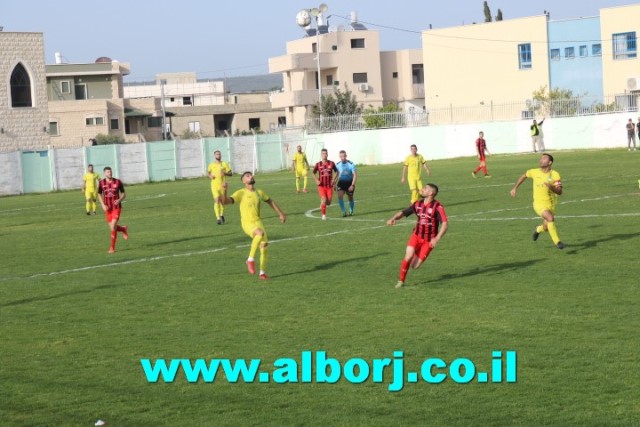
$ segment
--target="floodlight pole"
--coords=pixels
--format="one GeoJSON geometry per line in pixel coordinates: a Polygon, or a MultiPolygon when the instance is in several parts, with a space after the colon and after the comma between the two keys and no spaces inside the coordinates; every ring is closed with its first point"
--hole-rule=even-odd
{"type": "Polygon", "coordinates": [[[166,84],[166,80],[162,79],[161,81],[160,79],[161,87],[161,100],[162,122],[162,140],[166,140],[166,126],[165,122],[166,118],[165,107],[164,86],[166,84]]]}
{"type": "Polygon", "coordinates": [[[317,64],[317,68],[318,76],[317,74],[318,92],[318,101],[320,117],[322,117],[322,101],[321,82],[321,78],[320,55],[320,48],[319,27],[318,23],[319,19],[319,16],[316,16],[316,36],[317,64]]]}

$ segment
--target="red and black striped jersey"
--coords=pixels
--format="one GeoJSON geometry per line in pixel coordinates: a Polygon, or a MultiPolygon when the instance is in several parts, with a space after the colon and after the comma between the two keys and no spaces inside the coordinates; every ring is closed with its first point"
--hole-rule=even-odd
{"type": "Polygon", "coordinates": [[[417,217],[417,222],[413,232],[417,236],[428,241],[430,241],[437,236],[440,224],[447,221],[447,217],[444,208],[440,202],[436,200],[426,203],[424,199],[422,199],[417,201],[402,212],[405,217],[415,213],[417,217]]]}
{"type": "Polygon", "coordinates": [[[115,201],[120,198],[120,194],[125,192],[124,187],[122,181],[116,178],[111,179],[110,181],[105,178],[99,181],[98,189],[98,193],[102,194],[102,198],[109,212],[115,208],[118,208],[122,205],[115,206],[115,201]]]}
{"type": "Polygon", "coordinates": [[[477,151],[479,156],[483,157],[485,155],[486,147],[486,142],[484,138],[478,138],[476,141],[476,145],[477,151]]]}
{"type": "Polygon", "coordinates": [[[338,172],[336,165],[333,161],[327,160],[325,164],[323,161],[317,162],[313,170],[313,173],[319,173],[319,178],[320,182],[319,186],[324,187],[332,187],[333,181],[332,183],[333,172],[338,172]]]}

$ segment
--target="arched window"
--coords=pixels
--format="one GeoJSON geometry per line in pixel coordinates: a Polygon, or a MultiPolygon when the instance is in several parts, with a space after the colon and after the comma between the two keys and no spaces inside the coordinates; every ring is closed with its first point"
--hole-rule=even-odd
{"type": "Polygon", "coordinates": [[[12,107],[20,108],[23,107],[32,107],[31,88],[30,78],[25,67],[21,64],[17,64],[13,71],[10,81],[11,89],[11,103],[12,107]]]}

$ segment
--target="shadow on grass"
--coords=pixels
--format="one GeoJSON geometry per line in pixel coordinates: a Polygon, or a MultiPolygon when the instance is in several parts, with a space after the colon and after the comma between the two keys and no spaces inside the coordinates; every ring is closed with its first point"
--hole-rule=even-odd
{"type": "Polygon", "coordinates": [[[235,232],[230,232],[222,234],[208,235],[197,236],[191,237],[187,237],[179,239],[159,241],[151,243],[148,243],[143,246],[147,247],[151,247],[167,245],[171,244],[180,243],[198,240],[207,239],[217,239],[217,238],[229,235],[240,234],[235,232]]]}
{"type": "MultiPolygon", "coordinates": [[[[544,259],[536,259],[532,260],[517,262],[513,262],[491,265],[480,266],[466,272],[459,273],[445,274],[438,277],[412,284],[408,284],[409,287],[414,286],[432,285],[441,286],[450,285],[446,281],[461,279],[481,275],[501,274],[502,273],[512,271],[517,271],[531,266],[546,260],[544,259]]],[[[410,273],[410,274],[414,272],[413,268],[410,273]]]]}
{"type": "Polygon", "coordinates": [[[378,253],[374,255],[365,258],[361,257],[356,257],[329,262],[315,265],[307,269],[271,276],[274,278],[279,277],[277,278],[321,271],[328,270],[332,269],[340,265],[345,264],[361,262],[368,262],[373,259],[377,257],[385,256],[390,254],[388,251],[383,253],[378,253]]]}
{"type": "Polygon", "coordinates": [[[567,244],[566,253],[573,255],[577,254],[581,250],[591,249],[596,247],[602,243],[621,240],[626,240],[634,238],[640,236],[640,231],[635,233],[625,234],[616,234],[605,237],[599,239],[588,241],[581,243],[573,243],[567,244]]]}
{"type": "Polygon", "coordinates": [[[6,303],[0,305],[0,307],[9,307],[22,305],[27,304],[34,302],[39,302],[52,300],[62,298],[69,296],[91,293],[98,290],[114,288],[120,285],[116,284],[107,284],[103,285],[99,285],[89,289],[80,289],[73,291],[64,292],[59,294],[47,296],[42,296],[27,298],[6,303]]]}

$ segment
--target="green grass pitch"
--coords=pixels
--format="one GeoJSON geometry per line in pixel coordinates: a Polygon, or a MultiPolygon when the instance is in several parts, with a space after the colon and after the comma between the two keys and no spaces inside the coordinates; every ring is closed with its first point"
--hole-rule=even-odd
{"type": "MultiPolygon", "coordinates": [[[[616,426],[638,425],[640,418],[640,314],[640,243],[639,154],[618,150],[553,153],[565,187],[558,210],[557,227],[566,249],[557,250],[546,233],[535,243],[530,237],[537,220],[531,206],[531,180],[522,185],[515,200],[508,193],[524,170],[538,166],[538,155],[488,156],[491,179],[470,177],[478,160],[467,158],[429,162],[433,175],[423,181],[436,183],[449,218],[449,232],[419,271],[410,271],[405,289],[394,289],[400,264],[415,216],[386,227],[385,221],[409,203],[408,189],[400,183],[401,165],[359,167],[355,217],[341,219],[335,196],[326,221],[319,220],[318,199],[310,178],[310,194],[295,194],[293,173],[256,174],[257,187],[265,190],[289,216],[284,226],[270,208],[263,204],[263,218],[271,242],[267,283],[247,274],[245,266],[249,240],[241,231],[237,206],[226,206],[227,225],[216,226],[207,179],[128,186],[121,223],[129,226],[130,240],[118,239],[118,252],[108,256],[109,234],[103,215],[85,216],[83,196],[79,191],[0,198],[0,426],[88,426],[103,418],[112,426],[269,425],[616,426]],[[436,356],[446,361],[465,356],[487,371],[493,350],[517,351],[517,383],[408,383],[401,392],[389,392],[387,383],[286,384],[228,383],[219,373],[214,383],[189,383],[182,377],[171,383],[147,383],[139,360],[145,358],[261,359],[268,369],[280,357],[297,358],[304,350],[320,351],[343,362],[350,358],[391,358],[394,350],[403,350],[406,369],[418,369],[422,360],[436,356]]],[[[237,174],[230,179],[230,192],[241,186],[237,174]]]]}

